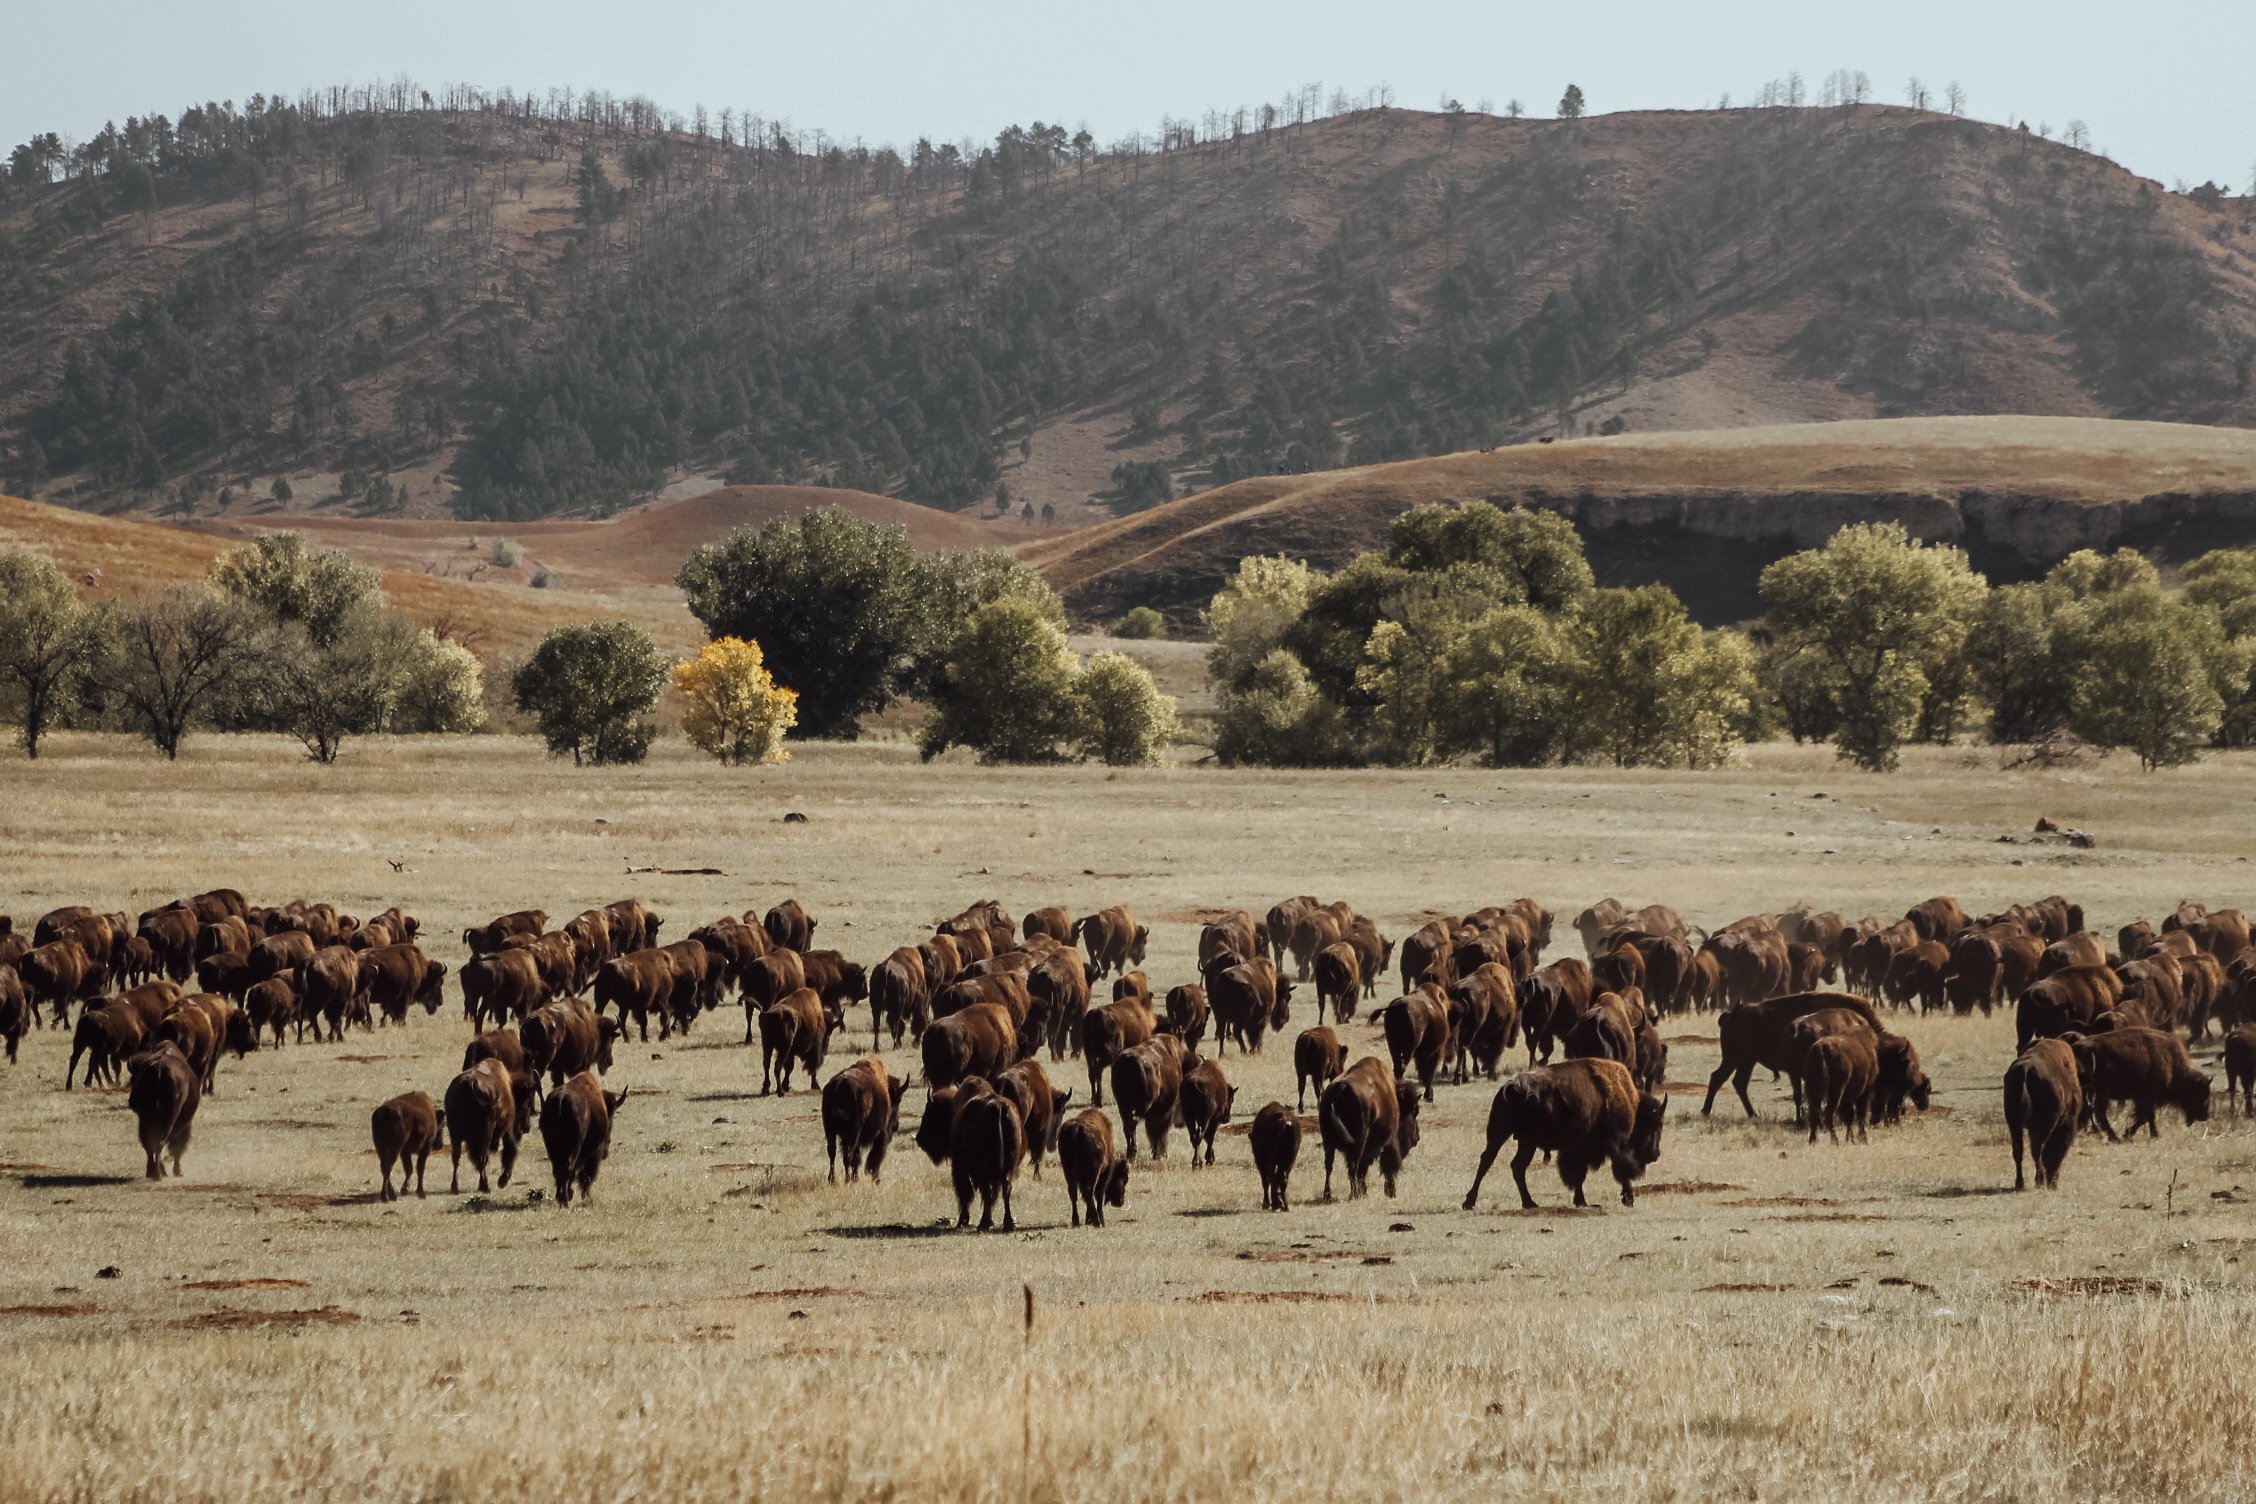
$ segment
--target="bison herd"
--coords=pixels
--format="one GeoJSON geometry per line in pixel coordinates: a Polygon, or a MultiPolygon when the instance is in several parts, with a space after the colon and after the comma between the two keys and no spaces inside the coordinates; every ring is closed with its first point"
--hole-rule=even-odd
{"type": "MultiPolygon", "coordinates": [[[[605,1088],[619,1038],[682,1035],[733,995],[761,1052],[761,1093],[817,1088],[830,1177],[879,1179],[912,1083],[923,1087],[914,1144],[951,1175],[959,1224],[1014,1229],[1013,1186],[1054,1156],[1076,1227],[1124,1204],[1139,1137],[1153,1160],[1183,1128],[1193,1165],[1211,1165],[1239,1094],[1226,1062],[1290,1027],[1296,992],[1312,993],[1316,1020],[1292,1040],[1297,1103],[1265,1102],[1247,1134],[1265,1209],[1283,1210],[1304,1137],[1313,1129],[1324,1155],[1324,1198],[1365,1195],[1374,1165],[1390,1197],[1438,1087],[1497,1081],[1467,1209],[1507,1142],[1522,1206],[1535,1206],[1526,1171],[1545,1154],[1580,1207],[1589,1172],[1608,1168],[1626,1207],[1660,1151],[1666,1117],[1664,1017],[1713,1011],[1721,1060],[1707,1083],[1704,1116],[1727,1081],[1751,1118],[1754,1071],[1786,1077],[1807,1138],[1862,1138],[1930,1101],[1917,1050],[1887,1020],[1906,1011],[2014,1009],[2019,1045],[2002,1086],[2018,1190],[2033,1157],[2039,1186],[2051,1188],[2080,1127],[2117,1137],[2116,1106],[2152,1136],[2161,1107],[2202,1122],[2212,1089],[2187,1047],[2221,1028],[2229,1099],[2256,1110],[2256,952],[2244,915],[2186,902],[2158,924],[2127,924],[2109,942],[2060,896],[1972,917],[1951,897],[1930,898],[1890,923],[1795,907],[1700,931],[1666,907],[1595,903],[1572,921],[1585,955],[1549,958],[1554,917],[1530,898],[1429,919],[1395,940],[1346,904],[1303,895],[1266,910],[1210,913],[1197,936],[1195,977],[1158,992],[1143,969],[1152,932],[1124,906],[1077,916],[1053,905],[1014,918],[992,899],[973,904],[867,968],[813,942],[819,921],[793,899],[660,941],[664,920],[635,898],[588,910],[552,930],[544,910],[517,910],[465,931],[457,987],[472,1037],[440,1098],[409,1090],[371,1113],[382,1200],[423,1190],[428,1157],[444,1147],[455,1192],[466,1153],[480,1193],[510,1184],[523,1138],[537,1123],[560,1206],[592,1191],[626,1093],[605,1088]],[[1393,970],[1401,991],[1371,1014],[1386,1052],[1351,1060],[1341,1035],[1393,970]],[[872,1052],[820,1078],[854,1003],[869,1005],[872,1052]],[[1048,1061],[1082,1058],[1089,1100],[1051,1081],[1048,1061]],[[919,1083],[881,1058],[887,1038],[917,1052],[919,1083]],[[1527,1068],[1500,1080],[1505,1051],[1524,1046],[1527,1068]]],[[[424,954],[418,922],[395,907],[363,921],[322,902],[260,907],[219,888],[138,915],[61,907],[22,933],[0,916],[0,1036],[10,1061],[39,1017],[74,1030],[64,1084],[125,1082],[151,1179],[180,1172],[193,1121],[225,1055],[343,1036],[441,1008],[448,967],[424,954]]]]}

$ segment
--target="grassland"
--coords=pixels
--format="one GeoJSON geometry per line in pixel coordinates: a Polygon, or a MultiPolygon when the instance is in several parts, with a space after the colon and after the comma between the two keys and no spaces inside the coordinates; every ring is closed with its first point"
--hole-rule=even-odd
{"type": "MultiPolygon", "coordinates": [[[[64,1037],[42,1030],[0,1079],[0,1498],[1350,1499],[1411,1497],[2245,1499],[2255,1487],[2237,1412],[2256,1318],[2256,1129],[2228,1116],[2126,1146],[2080,1143],[2057,1194],[2014,1196],[1995,1087],[2013,1042],[2007,1019],[1906,1019],[1938,1086],[1935,1111],[1862,1145],[1805,1147],[1769,1087],[1757,1123],[1677,1094],[1663,1151],[1635,1207],[1576,1212],[1540,1169],[1529,1215],[1497,1175],[1480,1212],[1461,1212],[1491,1090],[1443,1086],[1396,1199],[1320,1205],[1321,1153],[1304,1150],[1289,1214],[1264,1214],[1242,1135],[1193,1171],[1180,1136],[1106,1230],[1070,1230],[1056,1170],[1020,1182],[1016,1236],[957,1235],[947,1181],[901,1138],[882,1186],[826,1185],[814,1095],[762,1100],[739,1018],[707,1017],[690,1038],[622,1048],[613,1077],[632,1091],[593,1204],[566,1212],[527,1193],[547,1180],[536,1148],[506,1192],[431,1198],[378,1206],[367,1109],[398,1090],[442,1090],[468,1031],[454,1007],[410,1026],[226,1062],[179,1181],[147,1185],[121,1094],[60,1090],[64,1037]]],[[[416,911],[448,963],[463,924],[529,902],[558,914],[637,892],[683,933],[693,920],[798,894],[822,921],[818,938],[869,961],[976,896],[1009,904],[1129,902],[1154,926],[1154,981],[1186,979],[1201,913],[1305,891],[1347,898],[1397,934],[1418,915],[1528,893],[1567,913],[1599,895],[1672,903],[1705,924],[1798,900],[1886,915],[1939,890],[1981,907],[2062,890],[2108,927],[2190,896],[2250,903],[2256,759],[2223,756],[2186,771],[2000,772],[1986,754],[1922,751],[1891,779],[1852,776],[1815,749],[1763,748],[1719,775],[1569,771],[1318,774],[919,766],[899,747],[809,748],[782,769],[725,773],[666,742],[644,769],[571,770],[514,739],[356,743],[334,769],[312,768],[281,741],[202,738],[171,768],[124,742],[62,736],[38,766],[0,761],[0,906],[23,920],[65,900],[136,909],[209,884],[416,911]],[[2000,843],[2043,813],[2098,835],[2096,851],[2000,843]],[[646,865],[722,867],[726,877],[627,876],[646,865]]],[[[1291,1097],[1289,1049],[1227,1059],[1243,1124],[1264,1100],[1291,1097]]],[[[1710,1019],[1672,1021],[1671,1081],[1701,1082],[1715,1060],[1710,1019]]],[[[832,1069],[868,1041],[861,1012],[832,1069]]]]}

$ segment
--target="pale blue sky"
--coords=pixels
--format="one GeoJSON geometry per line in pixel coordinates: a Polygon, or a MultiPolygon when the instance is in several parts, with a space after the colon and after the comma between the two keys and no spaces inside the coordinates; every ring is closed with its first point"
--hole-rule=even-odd
{"type": "Polygon", "coordinates": [[[872,143],[989,136],[1010,121],[1085,123],[1105,142],[1160,118],[1261,101],[1313,80],[1358,91],[1388,82],[1400,104],[1432,109],[1444,93],[1550,113],[1566,81],[1580,83],[1595,110],[1708,105],[1724,92],[1745,100],[1767,79],[1798,69],[1812,84],[1834,68],[1865,69],[1879,99],[1900,103],[1908,77],[1963,82],[1978,118],[2088,123],[2095,144],[2130,168],[2165,182],[2216,178],[2244,191],[2256,166],[2256,5],[2240,0],[1871,0],[1852,6],[1808,0],[1620,0],[1599,4],[1398,0],[1385,4],[1140,0],[1133,4],[776,0],[393,0],[345,5],[319,0],[106,0],[102,3],[8,7],[11,58],[0,93],[0,151],[40,129],[85,135],[131,112],[177,113],[184,102],[407,74],[429,87],[451,80],[542,89],[561,84],[649,96],[671,109],[732,106],[872,143]]]}

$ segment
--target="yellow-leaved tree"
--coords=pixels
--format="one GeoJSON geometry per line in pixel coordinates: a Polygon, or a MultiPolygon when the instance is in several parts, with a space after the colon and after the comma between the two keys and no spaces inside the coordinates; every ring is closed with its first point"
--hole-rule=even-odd
{"type": "Polygon", "coordinates": [[[730,635],[710,641],[697,656],[675,664],[672,684],[687,702],[683,730],[692,744],[727,764],[778,763],[789,757],[782,745],[784,734],[796,724],[798,695],[795,691],[777,685],[767,669],[759,643],[730,635]]]}

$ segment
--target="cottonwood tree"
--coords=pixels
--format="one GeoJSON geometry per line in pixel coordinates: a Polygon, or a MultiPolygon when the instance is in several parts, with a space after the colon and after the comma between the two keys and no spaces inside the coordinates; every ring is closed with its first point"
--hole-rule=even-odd
{"type": "MultiPolygon", "coordinates": [[[[2225,707],[2216,682],[2220,659],[2229,652],[2213,612],[2167,595],[2155,586],[2142,584],[2097,601],[2079,631],[2082,662],[2073,693],[2073,725],[2079,736],[2093,745],[2131,749],[2147,771],[2191,762],[2221,724],[2225,707]]],[[[2247,672],[2247,653],[2241,650],[2236,667],[2243,680],[2247,672]]]]}
{"type": "Polygon", "coordinates": [[[919,753],[926,761],[959,744],[974,749],[986,763],[1032,763],[1058,760],[1060,745],[1077,730],[1077,660],[1060,625],[1036,602],[1020,597],[1007,597],[982,606],[971,615],[948,648],[932,708],[919,734],[919,753]]]}
{"type": "Polygon", "coordinates": [[[673,669],[673,685],[686,702],[682,728],[690,743],[727,765],[779,763],[789,758],[781,743],[797,719],[797,693],[778,685],[767,669],[758,643],[726,636],[708,643],[695,657],[678,662],[673,669]]]}
{"type": "Polygon", "coordinates": [[[83,677],[99,655],[102,639],[100,618],[82,603],[74,585],[50,560],[27,552],[0,553],[0,687],[0,707],[16,721],[19,742],[29,757],[36,760],[45,731],[76,704],[83,677]]]}
{"type": "Polygon", "coordinates": [[[261,649],[262,622],[239,601],[202,585],[180,584],[160,595],[131,602],[119,610],[99,678],[105,697],[168,759],[176,759],[187,732],[211,707],[234,676],[252,667],[261,649]]]}
{"type": "Polygon", "coordinates": [[[1097,653],[1084,664],[1075,685],[1077,723],[1072,740],[1079,754],[1118,768],[1161,764],[1179,726],[1176,700],[1160,692],[1149,672],[1122,653],[1097,653]]]}
{"type": "Polygon", "coordinates": [[[553,629],[512,678],[512,693],[519,710],[535,716],[552,755],[571,754],[576,765],[641,762],[655,730],[645,719],[666,679],[667,661],[647,635],[626,621],[602,621],[553,629]]]}
{"type": "Polygon", "coordinates": [[[1824,546],[1775,560],[1759,578],[1771,631],[1791,647],[1814,654],[1831,672],[1840,722],[1834,739],[1838,756],[1870,771],[1893,770],[1901,745],[1916,731],[1933,669],[1961,649],[1987,583],[1972,571],[1962,549],[1914,542],[1900,524],[1851,524],[1824,546]]]}

